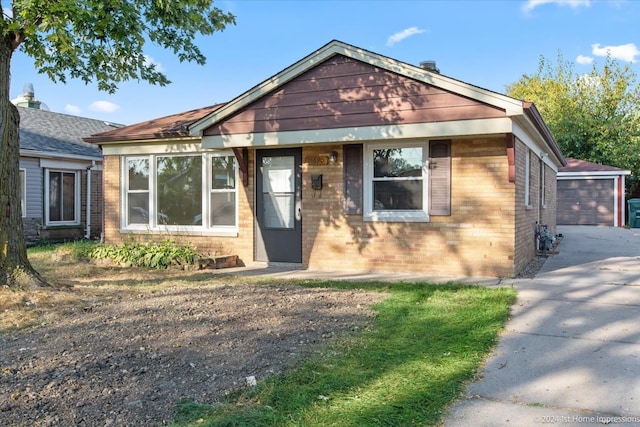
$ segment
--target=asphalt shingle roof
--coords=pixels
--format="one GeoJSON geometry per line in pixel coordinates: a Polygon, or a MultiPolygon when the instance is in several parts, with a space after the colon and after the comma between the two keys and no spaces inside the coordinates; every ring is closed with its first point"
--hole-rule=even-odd
{"type": "Polygon", "coordinates": [[[103,157],[100,149],[97,145],[84,142],[83,138],[94,134],[111,130],[121,127],[121,125],[94,119],[80,117],[32,108],[18,107],[20,115],[20,150],[32,150],[42,152],[76,156],[103,157]]]}
{"type": "Polygon", "coordinates": [[[566,166],[558,168],[559,172],[608,172],[623,171],[625,170],[616,167],[594,163],[578,159],[572,158],[566,158],[567,164],[566,166]]]}
{"type": "Polygon", "coordinates": [[[184,137],[189,136],[189,126],[199,120],[221,107],[223,103],[205,107],[154,119],[131,125],[120,127],[107,132],[103,132],[99,134],[96,132],[84,139],[95,143],[115,141],[129,141],[161,138],[184,137]]]}

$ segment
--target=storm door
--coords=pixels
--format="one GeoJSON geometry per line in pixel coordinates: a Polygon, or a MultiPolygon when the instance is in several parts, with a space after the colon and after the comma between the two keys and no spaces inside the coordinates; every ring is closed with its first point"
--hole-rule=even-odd
{"type": "Polygon", "coordinates": [[[260,261],[277,262],[301,263],[302,259],[301,195],[301,149],[291,149],[258,150],[256,157],[256,218],[257,222],[256,239],[256,260],[260,261]]]}

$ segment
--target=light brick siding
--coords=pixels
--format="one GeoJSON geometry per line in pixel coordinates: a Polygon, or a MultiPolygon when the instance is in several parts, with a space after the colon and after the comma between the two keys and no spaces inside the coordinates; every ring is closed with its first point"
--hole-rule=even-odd
{"type": "MultiPolygon", "coordinates": [[[[452,216],[432,216],[429,223],[401,223],[363,222],[361,215],[344,216],[342,208],[342,168],[340,164],[324,166],[303,165],[303,263],[314,268],[420,272],[442,275],[512,276],[514,272],[513,248],[514,244],[514,185],[509,182],[505,139],[455,139],[452,144],[452,216]],[[323,191],[311,191],[309,174],[323,173],[323,191]]],[[[303,158],[328,152],[336,147],[313,147],[304,149],[303,158]]],[[[341,160],[342,151],[338,150],[341,160]]]]}
{"type": "MultiPolygon", "coordinates": [[[[343,211],[343,151],[340,145],[303,147],[302,196],[302,264],[311,268],[339,270],[401,271],[440,275],[495,276],[515,276],[535,255],[535,223],[538,216],[536,201],[538,196],[539,158],[531,153],[531,207],[524,206],[525,145],[516,140],[516,183],[510,182],[505,137],[452,140],[451,146],[452,181],[451,216],[431,216],[429,223],[406,223],[364,222],[361,215],[345,215],[343,211]],[[336,164],[313,165],[303,162],[309,156],[325,156],[333,150],[337,150],[339,160],[336,164]],[[311,174],[323,174],[323,190],[311,190],[311,174]]],[[[254,170],[255,150],[249,150],[249,185],[245,188],[240,182],[239,199],[239,237],[218,237],[194,235],[173,236],[177,241],[187,241],[206,253],[236,253],[245,264],[254,261],[254,170]]],[[[131,237],[130,233],[121,233],[119,227],[120,193],[120,162],[118,156],[104,156],[104,172],[105,222],[105,238],[107,243],[119,243],[131,237]]],[[[541,213],[542,218],[555,230],[555,173],[547,166],[545,175],[546,207],[541,213]]],[[[139,241],[166,239],[166,234],[139,233],[132,235],[139,241]]]]}
{"type": "Polygon", "coordinates": [[[552,168],[542,162],[537,153],[527,147],[517,139],[516,144],[516,221],[516,256],[515,273],[521,271],[536,255],[537,242],[535,233],[537,221],[548,226],[551,233],[556,233],[556,174],[552,168]],[[525,199],[525,172],[526,152],[530,152],[530,178],[529,182],[530,200],[530,206],[526,206],[525,199]],[[540,199],[540,178],[541,164],[544,165],[544,183],[545,193],[543,206],[540,199]]]}
{"type": "Polygon", "coordinates": [[[549,226],[549,230],[555,235],[557,231],[557,174],[549,166],[545,165],[545,206],[543,207],[541,220],[543,224],[547,224],[549,226]]]}

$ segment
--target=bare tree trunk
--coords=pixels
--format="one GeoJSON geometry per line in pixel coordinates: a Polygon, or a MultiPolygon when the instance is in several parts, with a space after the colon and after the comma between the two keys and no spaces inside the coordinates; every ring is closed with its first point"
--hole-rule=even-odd
{"type": "Polygon", "coordinates": [[[18,110],[10,101],[10,65],[12,54],[11,44],[4,40],[0,42],[0,200],[0,287],[9,287],[30,288],[42,286],[48,286],[46,282],[31,265],[27,257],[19,191],[20,184],[19,175],[19,124],[20,118],[18,110]]]}

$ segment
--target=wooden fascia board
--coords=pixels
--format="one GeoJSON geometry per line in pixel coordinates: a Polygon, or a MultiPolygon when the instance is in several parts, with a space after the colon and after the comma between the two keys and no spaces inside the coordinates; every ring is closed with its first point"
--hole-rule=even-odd
{"type": "Polygon", "coordinates": [[[133,143],[109,145],[103,147],[103,155],[142,155],[166,153],[169,154],[192,153],[197,153],[204,152],[200,143],[200,139],[193,139],[187,143],[180,140],[164,140],[154,144],[145,143],[141,144],[137,144],[133,143]]]}
{"type": "Polygon", "coordinates": [[[20,149],[20,157],[30,157],[46,159],[67,159],[77,161],[91,161],[102,162],[103,157],[88,156],[67,154],[42,151],[34,150],[20,149]]]}
{"type": "Polygon", "coordinates": [[[549,155],[545,157],[545,161],[549,160],[548,164],[553,163],[555,169],[566,165],[566,161],[563,156],[557,144],[553,138],[549,139],[550,134],[546,135],[540,133],[538,127],[524,116],[519,116],[514,118],[514,134],[530,148],[536,151],[536,155],[540,156],[541,151],[549,155]]]}
{"type": "Polygon", "coordinates": [[[425,139],[436,139],[487,135],[506,134],[512,132],[512,122],[510,118],[500,118],[412,124],[402,125],[356,127],[314,130],[226,135],[202,136],[202,147],[209,149],[220,149],[240,147],[292,146],[298,146],[319,143],[337,143],[394,140],[425,139]]]}
{"type": "Polygon", "coordinates": [[[337,41],[333,41],[317,51],[311,54],[229,102],[219,109],[192,124],[189,129],[191,136],[200,136],[205,129],[226,118],[270,92],[274,90],[332,56],[340,54],[383,69],[466,97],[504,110],[507,116],[523,115],[523,106],[521,101],[444,76],[438,73],[428,71],[418,67],[337,41]]]}
{"type": "Polygon", "coordinates": [[[567,164],[559,146],[534,104],[531,104],[531,106],[525,110],[525,114],[521,116],[523,121],[526,121],[531,124],[535,132],[539,133],[544,140],[546,144],[563,167],[567,164]]]}
{"type": "Polygon", "coordinates": [[[615,178],[621,176],[627,176],[632,174],[629,170],[621,170],[619,171],[600,171],[568,172],[557,172],[557,179],[563,180],[576,179],[608,179],[615,178]]]}

